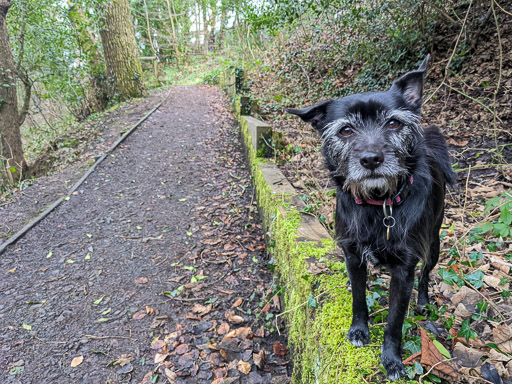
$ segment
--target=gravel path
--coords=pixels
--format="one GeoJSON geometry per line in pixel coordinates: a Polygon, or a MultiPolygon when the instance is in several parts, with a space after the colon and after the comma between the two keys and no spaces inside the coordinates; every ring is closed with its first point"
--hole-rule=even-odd
{"type": "Polygon", "coordinates": [[[254,201],[250,178],[244,160],[236,125],[227,110],[226,101],[218,89],[205,86],[173,88],[169,99],[93,173],[78,192],[0,257],[0,353],[1,383],[287,383],[290,366],[284,336],[277,337],[273,319],[280,310],[277,281],[268,270],[263,232],[254,201]]]}

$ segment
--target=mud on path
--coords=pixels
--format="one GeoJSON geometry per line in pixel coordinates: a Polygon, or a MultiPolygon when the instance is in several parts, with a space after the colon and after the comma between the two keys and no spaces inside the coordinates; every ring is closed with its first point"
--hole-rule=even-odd
{"type": "Polygon", "coordinates": [[[205,86],[172,88],[170,98],[93,173],[79,191],[0,257],[0,383],[287,383],[290,369],[284,336],[277,337],[273,319],[280,309],[277,283],[267,267],[264,238],[236,125],[230,116],[225,99],[218,89],[205,86]]]}

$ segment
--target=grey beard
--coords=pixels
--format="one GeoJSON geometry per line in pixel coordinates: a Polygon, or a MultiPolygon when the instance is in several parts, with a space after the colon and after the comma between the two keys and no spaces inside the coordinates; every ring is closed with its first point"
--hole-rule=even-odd
{"type": "Polygon", "coordinates": [[[397,193],[399,180],[399,177],[388,177],[382,176],[378,178],[366,178],[359,181],[347,180],[343,186],[344,190],[351,193],[355,197],[366,199],[366,200],[381,196],[385,196],[389,197],[397,193]]]}

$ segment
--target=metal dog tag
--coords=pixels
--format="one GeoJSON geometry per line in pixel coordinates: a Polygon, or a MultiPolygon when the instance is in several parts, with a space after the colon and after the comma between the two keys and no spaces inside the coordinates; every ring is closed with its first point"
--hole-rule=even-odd
{"type": "Polygon", "coordinates": [[[386,228],[387,228],[386,235],[386,240],[389,240],[390,236],[390,228],[394,227],[396,223],[396,221],[392,215],[392,205],[389,205],[389,215],[386,208],[386,200],[384,200],[383,207],[384,214],[383,223],[386,228]]]}

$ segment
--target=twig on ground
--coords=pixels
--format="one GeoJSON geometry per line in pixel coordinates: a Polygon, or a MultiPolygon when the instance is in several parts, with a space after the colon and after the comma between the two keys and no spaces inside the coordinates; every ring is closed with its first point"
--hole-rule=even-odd
{"type": "Polygon", "coordinates": [[[503,51],[499,24],[497,16],[495,10],[494,5],[494,1],[491,1],[491,8],[493,16],[495,21],[499,52],[499,66],[497,84],[494,92],[493,93],[493,100],[492,104],[493,108],[493,118],[494,136],[496,149],[498,147],[497,128],[497,119],[500,119],[497,117],[496,104],[496,100],[500,87],[502,78],[503,56],[503,51]]]}
{"type": "Polygon", "coordinates": [[[82,336],[84,337],[97,340],[113,338],[129,339],[133,339],[131,337],[123,336],[101,336],[87,335],[82,336]]]}
{"type": "Polygon", "coordinates": [[[419,381],[417,381],[421,384],[423,382],[423,378],[429,375],[434,368],[439,365],[450,361],[454,359],[452,358],[453,359],[448,359],[440,361],[439,361],[433,365],[432,366],[427,372],[420,376],[419,381]]]}
{"type": "Polygon", "coordinates": [[[504,316],[494,303],[494,302],[484,295],[477,289],[468,281],[462,277],[462,278],[466,284],[480,295],[486,301],[487,301],[496,312],[503,321],[507,321],[506,320],[504,316]]]}

